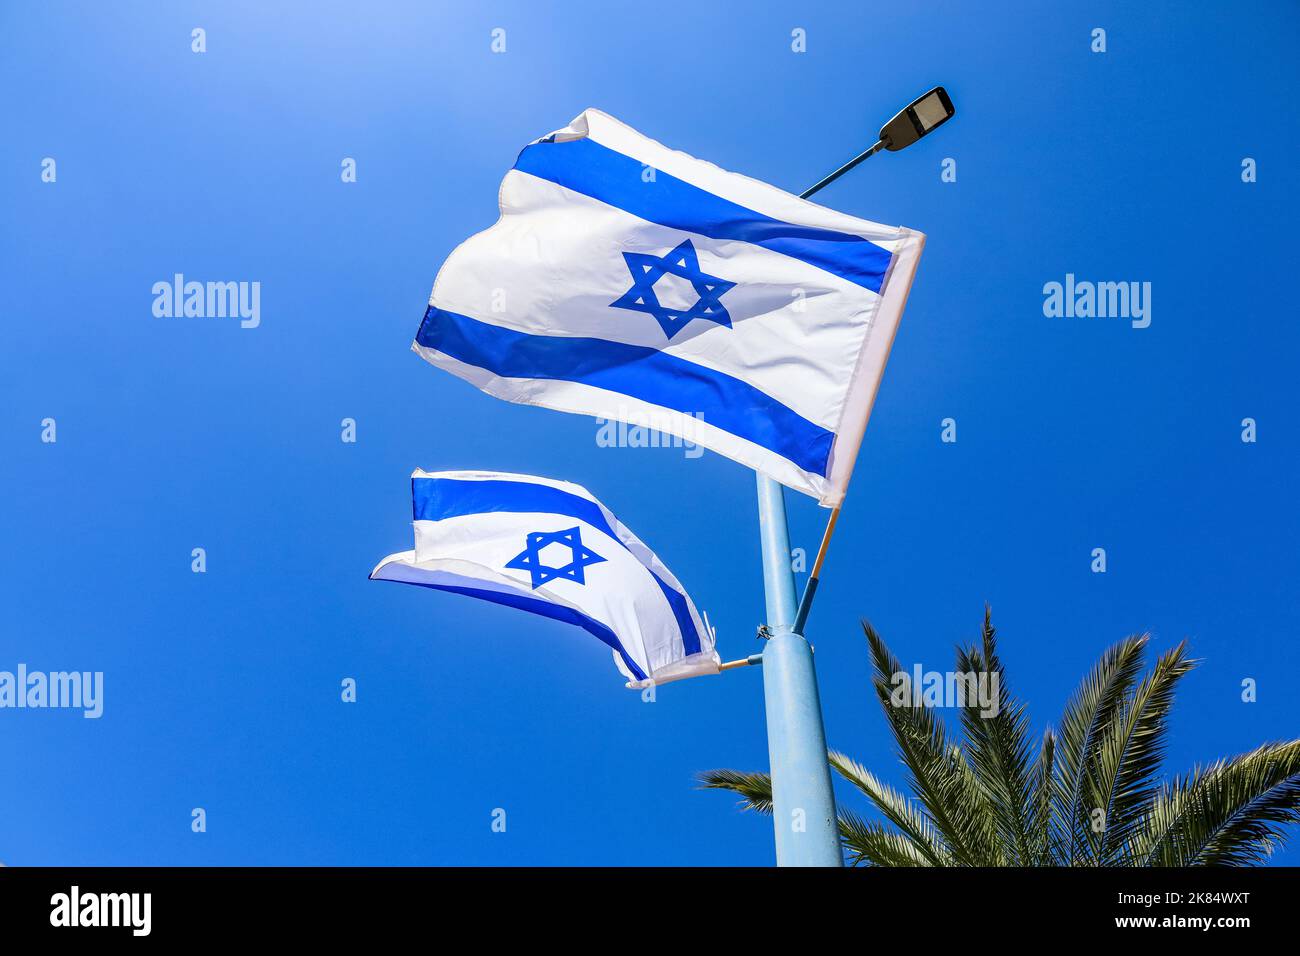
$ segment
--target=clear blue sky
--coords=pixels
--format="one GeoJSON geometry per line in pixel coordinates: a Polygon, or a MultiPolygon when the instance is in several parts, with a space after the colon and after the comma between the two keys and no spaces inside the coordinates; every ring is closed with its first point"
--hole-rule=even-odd
{"type": "MultiPolygon", "coordinates": [[[[105,715],[97,722],[66,711],[0,711],[0,860],[10,864],[767,864],[773,860],[770,824],[692,786],[699,769],[767,767],[760,672],[756,668],[664,687],[653,705],[624,689],[605,650],[584,633],[497,606],[365,580],[378,558],[411,545],[408,475],[414,467],[504,469],[586,484],[658,551],[716,625],[724,657],[754,653],[762,600],[752,474],[717,455],[598,447],[592,419],[504,404],[425,364],[408,351],[438,265],[458,242],[495,221],[498,183],[520,147],[594,105],[674,147],[797,192],[870,143],[876,126],[922,90],[945,84],[958,118],[905,154],[879,156],[820,197],[845,212],[924,231],[929,237],[811,621],[830,742],[901,783],[869,679],[858,619],[869,616],[905,662],[943,670],[992,604],[1010,679],[1042,730],[1104,647],[1130,632],[1152,630],[1159,650],[1186,636],[1205,663],[1183,685],[1167,765],[1174,771],[1300,732],[1295,306],[1296,6],[1123,5],[799,3],[591,4],[323,4],[6,4],[0,14],[0,245],[6,313],[0,384],[0,666],[105,671],[105,715]],[[193,279],[261,282],[261,327],[242,331],[232,320],[154,318],[151,287],[179,272],[193,279]],[[1042,286],[1065,277],[1152,282],[1152,324],[1044,317],[1042,286]],[[207,809],[208,833],[190,832],[191,808],[207,809]],[[339,701],[342,678],[358,680],[358,703],[339,701]],[[1089,52],[1093,27],[1107,29],[1107,53],[1089,52]],[[1242,418],[1258,420],[1258,443],[1240,441],[1242,418]],[[340,182],[342,158],[356,158],[358,183],[340,182]],[[940,443],[943,418],[958,421],[958,443],[940,443]],[[1258,183],[1241,182],[1242,158],[1258,160],[1258,183]],[[1089,571],[1094,547],[1107,549],[1108,573],[1089,571]],[[57,444],[40,442],[43,418],[57,419],[57,444]],[[208,573],[190,572],[194,547],[207,549],[208,573]],[[191,53],[192,28],[207,29],[207,53],[191,53]],[[340,442],[342,418],[358,422],[358,442],[340,442]],[[1258,703],[1240,701],[1245,677],[1258,680],[1258,703]],[[505,28],[507,53],[490,52],[492,28],[505,28]],[[792,29],[807,30],[807,53],[790,51],[792,29]],[[57,160],[57,182],[41,182],[42,158],[57,160]],[[508,811],[505,835],[489,828],[496,807],[508,811]],[[939,180],[947,157],[957,159],[957,183],[939,180]]],[[[789,493],[793,544],[814,550],[826,512],[789,493]]]]}

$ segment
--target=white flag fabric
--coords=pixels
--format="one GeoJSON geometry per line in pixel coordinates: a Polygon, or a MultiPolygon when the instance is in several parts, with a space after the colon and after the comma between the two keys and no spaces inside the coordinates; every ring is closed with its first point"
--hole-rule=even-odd
{"type": "Polygon", "coordinates": [[[415,549],[386,557],[370,575],[371,579],[414,584],[500,603],[579,626],[609,646],[630,687],[638,688],[696,675],[718,673],[720,661],[711,635],[684,589],[652,551],[582,486],[532,476],[470,471],[427,473],[417,469],[412,476],[415,549]]]}
{"type": "Polygon", "coordinates": [[[663,146],[599,111],[588,109],[565,128],[526,147],[501,184],[499,221],[455,248],[439,272],[413,350],[430,362],[505,400],[648,426],[730,457],[834,507],[842,501],[924,241],[922,233],[848,216],[663,146]]]}

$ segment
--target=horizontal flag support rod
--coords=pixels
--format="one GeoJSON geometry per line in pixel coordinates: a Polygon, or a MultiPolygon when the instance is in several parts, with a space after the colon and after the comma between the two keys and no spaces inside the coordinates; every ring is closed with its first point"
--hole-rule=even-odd
{"type": "Polygon", "coordinates": [[[718,666],[720,672],[747,666],[758,665],[762,663],[762,654],[758,653],[749,656],[749,657],[722,663],[718,666]]]}

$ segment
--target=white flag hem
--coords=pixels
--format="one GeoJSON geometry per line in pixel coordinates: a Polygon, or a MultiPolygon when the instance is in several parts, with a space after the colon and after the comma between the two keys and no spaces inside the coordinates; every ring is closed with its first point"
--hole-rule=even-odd
{"type": "Polygon", "coordinates": [[[832,447],[828,472],[829,491],[820,498],[820,505],[838,508],[843,502],[881,382],[925,242],[925,234],[902,228],[904,235],[895,252],[883,289],[883,297],[869,326],[849,387],[840,423],[836,429],[836,441],[832,447]]]}
{"type": "Polygon", "coordinates": [[[653,671],[647,680],[638,680],[626,667],[617,651],[612,654],[616,667],[627,679],[625,687],[629,689],[638,690],[669,683],[679,680],[693,677],[720,674],[721,659],[716,652],[701,652],[686,657],[653,671]]]}

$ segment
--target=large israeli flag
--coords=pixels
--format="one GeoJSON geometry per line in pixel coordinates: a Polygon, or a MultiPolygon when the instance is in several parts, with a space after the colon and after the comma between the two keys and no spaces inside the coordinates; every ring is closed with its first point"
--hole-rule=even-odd
{"type": "Polygon", "coordinates": [[[502,399],[648,426],[716,451],[834,506],[844,495],[924,241],[922,233],[847,216],[665,147],[597,110],[586,110],[567,127],[526,147],[500,187],[500,220],[454,249],[439,273],[413,349],[426,359],[502,399]]]}
{"type": "Polygon", "coordinates": [[[702,674],[718,673],[719,661],[712,636],[685,591],[656,555],[585,489],[574,484],[531,476],[486,472],[416,472],[412,476],[415,549],[386,557],[371,574],[371,579],[403,582],[492,601],[579,626],[609,646],[630,687],[642,687],[702,674]]]}

